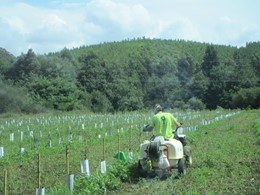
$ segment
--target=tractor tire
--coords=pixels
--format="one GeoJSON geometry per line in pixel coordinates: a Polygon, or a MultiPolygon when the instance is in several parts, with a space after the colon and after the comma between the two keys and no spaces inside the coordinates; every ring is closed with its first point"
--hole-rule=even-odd
{"type": "Polygon", "coordinates": [[[137,168],[139,176],[145,178],[148,176],[148,172],[143,169],[141,164],[139,159],[138,162],[138,167],[137,168]]]}
{"type": "Polygon", "coordinates": [[[187,166],[191,166],[192,164],[191,148],[190,146],[189,146],[184,146],[184,152],[187,166]]]}
{"type": "Polygon", "coordinates": [[[181,174],[186,175],[187,173],[186,161],[185,163],[186,160],[184,156],[182,159],[179,159],[178,164],[178,173],[181,174]]]}
{"type": "Polygon", "coordinates": [[[186,165],[189,167],[193,166],[192,165],[192,156],[189,156],[187,160],[186,158],[186,165]]]}

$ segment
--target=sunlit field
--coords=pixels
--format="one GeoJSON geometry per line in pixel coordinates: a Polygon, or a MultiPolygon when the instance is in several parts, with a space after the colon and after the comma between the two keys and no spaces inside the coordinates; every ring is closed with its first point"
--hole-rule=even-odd
{"type": "Polygon", "coordinates": [[[77,194],[102,194],[143,193],[147,190],[161,190],[161,194],[185,194],[182,188],[183,184],[189,194],[216,194],[221,186],[222,193],[240,194],[240,192],[254,194],[259,193],[259,172],[256,168],[259,164],[259,144],[256,137],[258,129],[254,126],[260,119],[259,112],[255,111],[221,110],[213,111],[171,111],[179,121],[184,122],[180,133],[185,133],[188,137],[188,141],[193,150],[194,166],[188,169],[188,174],[178,179],[169,178],[165,181],[161,181],[156,178],[148,182],[134,173],[140,143],[151,137],[153,133],[142,133],[143,125],[149,124],[152,116],[152,112],[142,113],[133,112],[129,113],[105,114],[66,113],[60,113],[0,119],[0,165],[4,179],[0,181],[0,194],[35,194],[36,189],[45,189],[46,194],[69,194],[73,191],[77,194]],[[89,163],[87,176],[82,170],[80,162],[85,159],[89,163]],[[70,175],[74,176],[72,187],[68,185],[66,179],[70,175]],[[114,156],[119,152],[125,153],[126,161],[114,156]]]}

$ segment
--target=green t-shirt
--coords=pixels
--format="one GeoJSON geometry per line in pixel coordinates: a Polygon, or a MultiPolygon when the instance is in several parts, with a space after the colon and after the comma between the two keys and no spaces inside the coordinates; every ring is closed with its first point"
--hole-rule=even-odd
{"type": "Polygon", "coordinates": [[[170,113],[163,112],[159,112],[153,116],[152,119],[152,126],[154,127],[155,135],[158,136],[163,136],[165,138],[173,138],[172,128],[174,123],[176,122],[176,118],[170,113]]]}

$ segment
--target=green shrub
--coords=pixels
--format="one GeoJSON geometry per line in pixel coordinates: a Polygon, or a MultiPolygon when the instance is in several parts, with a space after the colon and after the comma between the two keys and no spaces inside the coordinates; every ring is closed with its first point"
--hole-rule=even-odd
{"type": "Polygon", "coordinates": [[[237,92],[233,94],[232,99],[233,106],[236,108],[259,108],[260,106],[260,87],[254,87],[252,88],[243,88],[241,89],[237,92]]]}
{"type": "Polygon", "coordinates": [[[202,102],[203,101],[195,97],[193,97],[189,99],[188,104],[191,109],[196,110],[204,110],[206,108],[205,104],[202,102]]]}
{"type": "Polygon", "coordinates": [[[137,171],[137,164],[133,164],[128,162],[125,162],[120,160],[116,160],[115,162],[109,165],[107,165],[107,172],[104,174],[97,172],[93,173],[90,177],[86,177],[82,175],[78,176],[75,180],[75,193],[78,194],[101,194],[105,192],[103,191],[111,191],[115,190],[119,188],[122,182],[130,182],[136,179],[138,179],[137,171]]]}
{"type": "Polygon", "coordinates": [[[97,173],[93,173],[90,177],[86,177],[82,175],[81,175],[75,179],[75,193],[78,194],[102,194],[107,190],[112,190],[117,189],[117,188],[120,184],[120,180],[113,175],[113,174],[108,172],[104,174],[103,174],[99,172],[95,172],[97,173]]]}
{"type": "Polygon", "coordinates": [[[31,82],[27,84],[27,86],[35,102],[39,104],[48,108],[53,108],[59,110],[66,111],[70,111],[74,109],[79,103],[80,92],[77,87],[73,82],[66,80],[60,77],[53,78],[49,78],[39,77],[36,76],[31,78],[32,80],[31,82]]]}
{"type": "Polygon", "coordinates": [[[260,142],[260,118],[255,124],[256,132],[256,137],[259,144],[260,142]]]}
{"type": "Polygon", "coordinates": [[[0,105],[0,115],[1,113],[14,112],[18,113],[23,112],[30,112],[31,107],[32,103],[31,99],[27,96],[26,91],[26,90],[21,87],[9,86],[8,86],[4,84],[0,84],[0,100],[1,98],[0,105]]]}

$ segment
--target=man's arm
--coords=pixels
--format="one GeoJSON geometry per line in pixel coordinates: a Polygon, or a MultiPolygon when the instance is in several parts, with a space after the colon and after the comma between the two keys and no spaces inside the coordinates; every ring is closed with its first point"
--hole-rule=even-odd
{"type": "Polygon", "coordinates": [[[180,122],[178,122],[176,118],[171,114],[172,124],[172,128],[174,128],[174,124],[177,129],[179,127],[183,124],[180,122]]]}
{"type": "Polygon", "coordinates": [[[181,123],[177,121],[174,122],[176,123],[174,123],[176,127],[180,127],[181,125],[181,123]]]}
{"type": "Polygon", "coordinates": [[[149,124],[148,129],[147,131],[151,132],[154,128],[154,127],[150,125],[149,124]]]}
{"type": "Polygon", "coordinates": [[[146,125],[143,129],[144,132],[148,132],[146,131],[151,132],[154,128],[154,127],[150,125],[146,125]]]}

